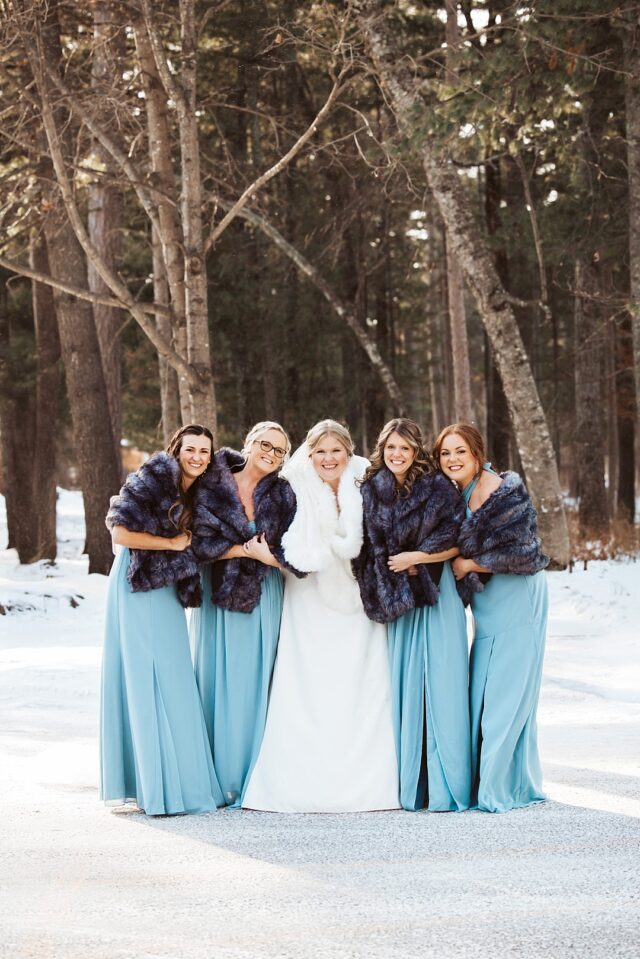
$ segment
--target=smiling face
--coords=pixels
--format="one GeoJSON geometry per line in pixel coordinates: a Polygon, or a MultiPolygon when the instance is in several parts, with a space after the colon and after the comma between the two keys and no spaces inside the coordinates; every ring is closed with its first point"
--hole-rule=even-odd
{"type": "Polygon", "coordinates": [[[393,474],[399,486],[403,484],[409,470],[416,457],[416,451],[406,438],[394,431],[389,436],[386,441],[383,451],[384,462],[387,467],[393,474]]]}
{"type": "Polygon", "coordinates": [[[204,473],[211,460],[212,450],[211,440],[205,435],[185,434],[182,438],[178,458],[182,476],[182,485],[185,490],[200,476],[204,473]]]}
{"type": "Polygon", "coordinates": [[[333,489],[337,489],[340,478],[349,460],[349,454],[346,448],[334,434],[327,433],[315,446],[311,454],[312,463],[317,473],[323,481],[328,483],[333,489]]]}
{"type": "Polygon", "coordinates": [[[281,467],[287,448],[287,438],[278,430],[270,428],[253,440],[247,454],[247,464],[257,471],[266,475],[273,472],[281,467]]]}
{"type": "Polygon", "coordinates": [[[481,464],[472,453],[468,444],[460,434],[451,433],[444,438],[440,446],[439,453],[440,467],[445,475],[452,479],[463,489],[468,485],[481,468],[481,464]]]}

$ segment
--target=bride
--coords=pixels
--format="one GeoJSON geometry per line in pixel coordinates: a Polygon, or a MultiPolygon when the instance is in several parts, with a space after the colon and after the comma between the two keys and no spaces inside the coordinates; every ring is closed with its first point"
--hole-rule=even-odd
{"type": "Polygon", "coordinates": [[[325,420],[314,426],[283,471],[298,499],[295,517],[282,542],[286,564],[311,575],[299,580],[286,572],[282,622],[266,726],[261,749],[243,800],[243,808],[285,812],[341,812],[399,808],[397,763],[391,717],[390,680],[386,628],[366,618],[349,562],[358,555],[362,542],[362,501],[357,483],[369,463],[353,454],[353,443],[347,429],[333,420],[325,420]]]}

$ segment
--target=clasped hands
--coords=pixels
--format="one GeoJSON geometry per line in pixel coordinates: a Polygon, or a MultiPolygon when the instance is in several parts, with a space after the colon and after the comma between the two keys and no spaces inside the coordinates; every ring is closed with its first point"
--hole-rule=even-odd
{"type": "Polygon", "coordinates": [[[274,565],[274,558],[263,534],[257,534],[241,546],[247,558],[257,560],[267,565],[274,565]]]}
{"type": "Polygon", "coordinates": [[[412,576],[418,575],[418,571],[415,562],[414,554],[410,552],[402,552],[389,557],[387,563],[391,571],[397,573],[405,571],[412,576]]]}

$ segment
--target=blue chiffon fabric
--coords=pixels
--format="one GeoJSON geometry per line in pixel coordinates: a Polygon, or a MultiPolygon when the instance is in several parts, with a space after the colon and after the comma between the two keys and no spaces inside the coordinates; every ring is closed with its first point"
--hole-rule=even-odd
{"type": "Polygon", "coordinates": [[[178,600],[174,586],[146,592],[132,592],[126,577],[130,554],[128,549],[120,549],[117,554],[109,577],[102,675],[101,716],[101,799],[113,803],[133,801],[149,815],[208,812],[223,804],[223,797],[215,776],[205,724],[192,667],[185,612],[178,600]]]}
{"type": "Polygon", "coordinates": [[[440,597],[435,606],[412,609],[388,626],[391,672],[393,721],[400,776],[400,801],[403,808],[413,811],[426,807],[431,811],[461,811],[469,808],[471,777],[468,673],[468,647],[464,607],[458,596],[450,564],[444,563],[440,584],[440,597]]]}
{"type": "Polygon", "coordinates": [[[257,759],[265,728],[269,691],[277,647],[283,596],[282,574],[276,568],[269,569],[262,583],[261,599],[257,607],[249,613],[229,611],[215,606],[211,601],[211,571],[208,565],[203,572],[203,607],[192,612],[190,630],[194,650],[195,670],[217,777],[224,795],[224,803],[233,808],[240,807],[249,778],[257,759]]]}
{"type": "MultiPolygon", "coordinates": [[[[542,774],[538,752],[536,715],[541,682],[548,612],[548,595],[546,574],[542,571],[532,575],[492,574],[482,592],[474,593],[471,604],[475,626],[470,665],[470,687],[473,785],[472,802],[475,808],[490,812],[502,812],[547,800],[542,788],[542,774]]],[[[475,481],[462,492],[468,503],[475,481]]],[[[473,515],[467,505],[467,516],[473,515]]]]}

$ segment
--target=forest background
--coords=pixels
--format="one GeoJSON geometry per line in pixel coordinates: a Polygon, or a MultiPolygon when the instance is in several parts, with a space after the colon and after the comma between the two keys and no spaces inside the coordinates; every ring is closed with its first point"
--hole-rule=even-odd
{"type": "Polygon", "coordinates": [[[640,4],[587,0],[452,2],[197,0],[0,0],[0,454],[10,536],[22,563],[55,558],[56,485],[79,485],[84,495],[90,571],[108,572],[112,555],[103,515],[122,478],[122,443],[153,451],[180,422],[203,422],[213,427],[217,442],[238,446],[254,421],[278,418],[298,443],[314,421],[330,415],[349,424],[360,451],[369,451],[384,420],[402,411],[418,420],[432,438],[445,423],[469,418],[484,431],[493,463],[522,471],[538,508],[544,544],[557,567],[575,558],[638,551],[635,500],[640,369],[640,4]]]}

